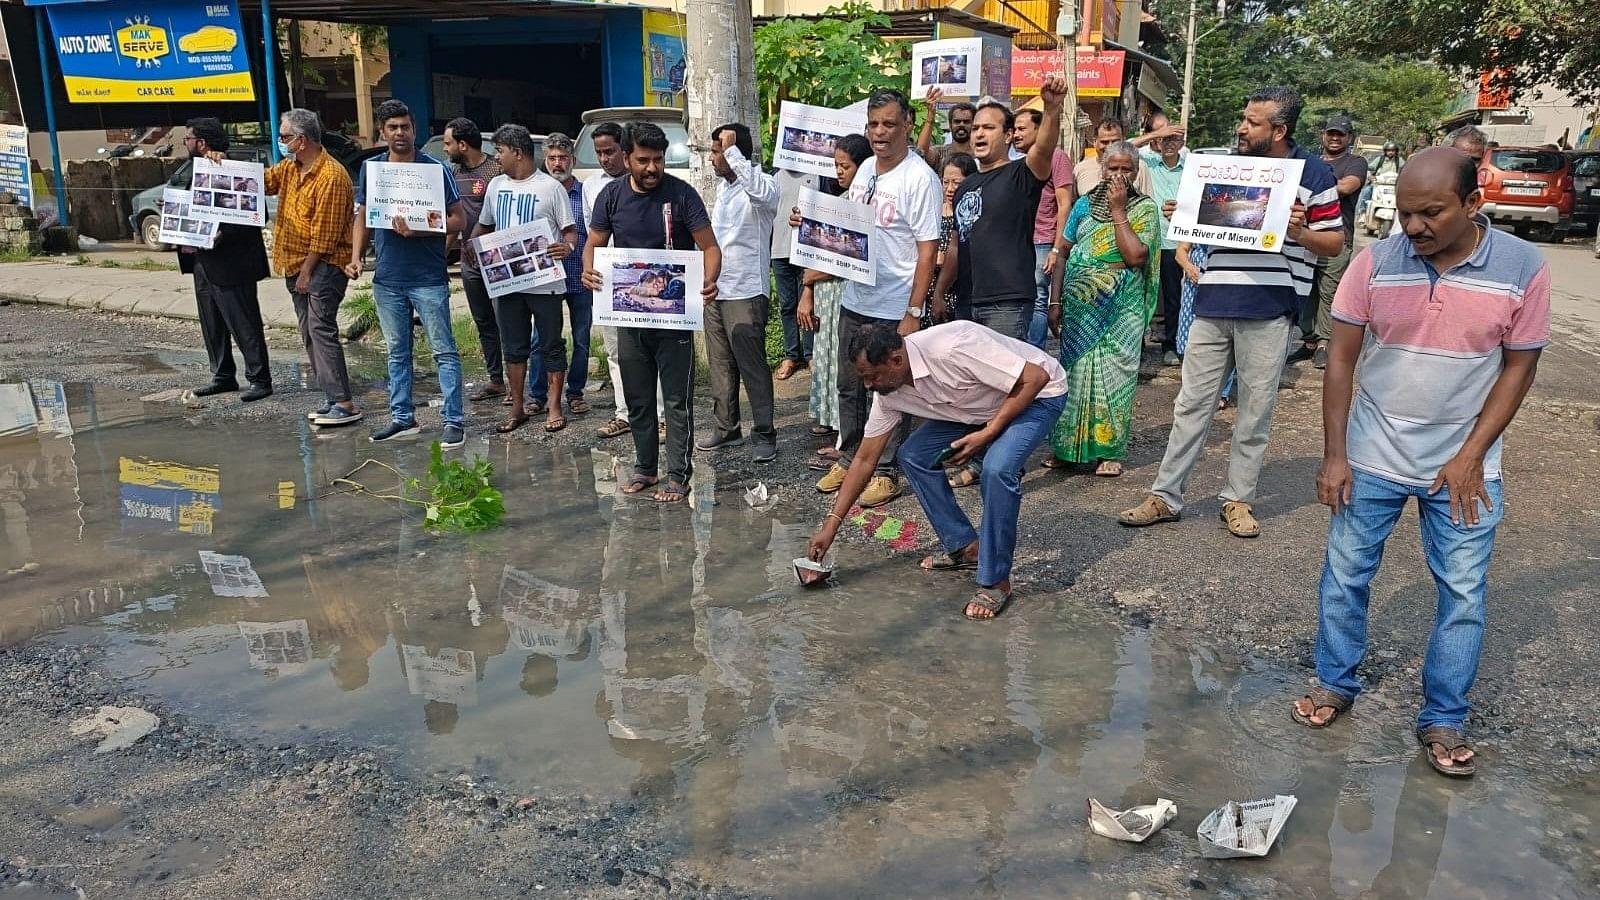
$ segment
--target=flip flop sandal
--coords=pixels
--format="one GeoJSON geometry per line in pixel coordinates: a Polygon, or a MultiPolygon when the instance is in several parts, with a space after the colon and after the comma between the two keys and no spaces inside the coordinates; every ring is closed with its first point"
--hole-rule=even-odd
{"type": "Polygon", "coordinates": [[[568,423],[564,417],[558,417],[547,422],[544,427],[545,433],[555,433],[565,429],[568,423]]]}
{"type": "Polygon", "coordinates": [[[629,495],[634,495],[657,485],[660,481],[655,477],[635,473],[621,489],[622,493],[629,495]]]}
{"type": "Polygon", "coordinates": [[[1121,464],[1113,461],[1103,461],[1094,469],[1094,475],[1098,477],[1109,478],[1114,478],[1119,477],[1124,473],[1121,464]],[[1115,471],[1104,471],[1103,468],[1108,464],[1112,464],[1116,465],[1115,471]]]}
{"type": "Polygon", "coordinates": [[[963,467],[954,475],[950,476],[947,480],[951,488],[956,489],[971,487],[977,485],[979,481],[978,477],[973,474],[970,469],[963,467]]]}
{"type": "Polygon", "coordinates": [[[1447,766],[1439,762],[1432,750],[1432,744],[1439,744],[1450,754],[1461,748],[1471,749],[1465,740],[1461,731],[1453,726],[1433,726],[1417,732],[1417,738],[1430,765],[1437,771],[1449,777],[1469,777],[1475,774],[1477,765],[1472,761],[1447,766]]]}
{"type": "Polygon", "coordinates": [[[499,388],[495,388],[490,386],[484,386],[467,397],[470,402],[480,402],[499,397],[507,397],[507,392],[503,387],[499,388]]]}
{"type": "Polygon", "coordinates": [[[967,605],[975,605],[992,613],[989,617],[971,616],[963,606],[963,616],[974,621],[989,621],[1000,616],[1013,600],[1013,592],[1001,592],[990,589],[979,590],[969,601],[967,605]],[[995,594],[999,595],[997,600],[995,594]]]}
{"type": "Polygon", "coordinates": [[[1075,468],[1077,464],[1072,462],[1064,461],[1052,456],[1046,459],[1042,466],[1043,468],[1060,471],[1069,471],[1075,468]]]}
{"type": "Polygon", "coordinates": [[[925,571],[956,571],[978,569],[978,563],[976,559],[962,559],[948,552],[943,552],[925,558],[919,566],[925,571]]]}
{"type": "Polygon", "coordinates": [[[1344,696],[1321,687],[1315,687],[1303,697],[1313,704],[1313,715],[1320,708],[1330,708],[1334,710],[1333,715],[1320,725],[1309,716],[1303,715],[1296,706],[1292,704],[1290,710],[1293,720],[1300,725],[1312,728],[1326,728],[1351,708],[1352,701],[1344,696]]]}
{"type": "Polygon", "coordinates": [[[650,498],[656,503],[667,504],[682,502],[687,498],[689,491],[687,487],[679,483],[669,481],[650,498]]]}
{"type": "Polygon", "coordinates": [[[837,434],[836,429],[823,425],[814,425],[809,428],[809,434],[816,436],[827,436],[837,434]]]}
{"type": "Polygon", "coordinates": [[[576,415],[581,415],[586,414],[591,411],[591,406],[586,400],[580,397],[570,397],[567,402],[567,411],[576,415]]]}
{"type": "Polygon", "coordinates": [[[517,430],[524,426],[529,421],[530,417],[526,415],[519,417],[515,417],[509,418],[496,427],[496,431],[501,434],[508,434],[517,430]]]}
{"type": "Polygon", "coordinates": [[[807,470],[821,472],[830,470],[834,466],[834,461],[828,458],[814,458],[807,462],[807,470]]]}
{"type": "Polygon", "coordinates": [[[622,420],[613,418],[606,424],[601,426],[597,431],[598,436],[602,438],[613,438],[630,432],[630,427],[628,423],[622,420]]]}

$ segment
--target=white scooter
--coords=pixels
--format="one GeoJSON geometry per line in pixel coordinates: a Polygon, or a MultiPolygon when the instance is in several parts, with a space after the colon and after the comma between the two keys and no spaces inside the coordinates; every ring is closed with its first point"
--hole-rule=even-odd
{"type": "Polygon", "coordinates": [[[1367,234],[1386,238],[1393,228],[1396,217],[1396,202],[1395,185],[1398,177],[1396,173],[1386,172],[1374,178],[1372,196],[1364,208],[1361,218],[1362,227],[1367,234]]]}

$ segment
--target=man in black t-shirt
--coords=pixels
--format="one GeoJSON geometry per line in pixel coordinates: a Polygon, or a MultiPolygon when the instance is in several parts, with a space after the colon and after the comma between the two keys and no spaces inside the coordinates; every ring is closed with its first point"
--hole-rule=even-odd
{"type": "Polygon", "coordinates": [[[1304,347],[1290,356],[1290,362],[1311,358],[1316,369],[1326,368],[1332,329],[1331,305],[1340,281],[1352,258],[1354,235],[1354,220],[1357,201],[1368,176],[1368,166],[1365,158],[1349,149],[1354,126],[1347,115],[1334,115],[1327,119],[1322,135],[1323,159],[1332,169],[1335,177],[1344,232],[1344,248],[1335,256],[1318,260],[1313,284],[1301,310],[1300,323],[1304,347]]]}
{"type": "MultiPolygon", "coordinates": [[[[603,290],[603,279],[594,262],[594,249],[610,244],[618,248],[701,250],[704,256],[702,296],[707,303],[715,301],[722,258],[705,205],[691,185],[663,171],[668,139],[657,125],[636,122],[624,129],[622,144],[629,176],[611,181],[596,198],[584,252],[583,284],[592,291],[603,290]]],[[[622,490],[632,495],[657,486],[659,456],[656,393],[659,384],[667,418],[666,481],[652,495],[657,502],[680,502],[687,497],[692,469],[694,356],[692,331],[643,327],[618,327],[617,344],[630,427],[636,450],[635,473],[622,490]]]]}
{"type": "Polygon", "coordinates": [[[974,118],[971,140],[980,171],[965,178],[953,197],[957,241],[948,249],[934,297],[940,299],[953,279],[959,296],[971,307],[971,319],[1013,339],[1026,341],[1035,298],[1033,224],[1042,192],[1051,175],[1051,161],[1058,137],[1064,83],[1053,77],[1040,88],[1045,111],[1036,141],[1023,158],[1009,161],[1015,115],[1007,106],[991,100],[980,105],[974,118]]]}

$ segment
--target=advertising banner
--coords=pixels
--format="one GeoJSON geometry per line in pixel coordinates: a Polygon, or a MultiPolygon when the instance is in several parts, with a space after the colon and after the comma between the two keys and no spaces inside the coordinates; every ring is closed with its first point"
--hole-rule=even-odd
{"type": "Polygon", "coordinates": [[[596,295],[594,307],[594,324],[618,327],[644,327],[700,331],[703,323],[703,260],[701,251],[629,249],[608,247],[595,249],[594,264],[603,276],[603,287],[596,295]]]}
{"type": "Polygon", "coordinates": [[[541,217],[530,223],[483,235],[476,239],[476,251],[488,294],[493,298],[564,280],[565,270],[561,263],[551,258],[549,248],[556,240],[547,219],[541,217]]]}
{"type": "Polygon", "coordinates": [[[28,133],[25,125],[0,125],[0,192],[7,192],[17,195],[21,205],[33,208],[33,193],[28,146],[28,133]]]}
{"type": "Polygon", "coordinates": [[[875,284],[876,268],[871,259],[875,215],[873,206],[803,188],[799,195],[800,225],[794,229],[791,248],[791,259],[795,265],[818,270],[869,286],[875,284]]]}
{"type": "Polygon", "coordinates": [[[47,5],[50,24],[69,102],[82,103],[251,101],[255,97],[237,4],[230,2],[205,2],[201,0],[108,0],[95,2],[47,5]]]}
{"type": "MultiPolygon", "coordinates": [[[[1127,52],[1119,50],[1096,51],[1092,48],[1078,48],[1076,78],[1079,98],[1114,98],[1120,96],[1127,52]]],[[[1014,98],[1037,96],[1045,79],[1052,75],[1065,75],[1061,53],[1056,50],[1018,50],[1012,53],[1011,90],[1014,98]]]]}
{"type": "Polygon", "coordinates": [[[1169,239],[1231,248],[1282,252],[1288,221],[1299,188],[1303,159],[1224,156],[1190,153],[1185,164],[1174,211],[1167,234],[1169,239]]]}

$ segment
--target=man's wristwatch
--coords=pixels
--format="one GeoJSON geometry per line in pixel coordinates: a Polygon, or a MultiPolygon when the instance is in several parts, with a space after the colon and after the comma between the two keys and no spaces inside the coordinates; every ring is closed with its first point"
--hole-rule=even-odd
{"type": "Polygon", "coordinates": [[[925,314],[926,309],[924,305],[920,305],[907,308],[906,314],[917,319],[921,319],[925,314]]]}

